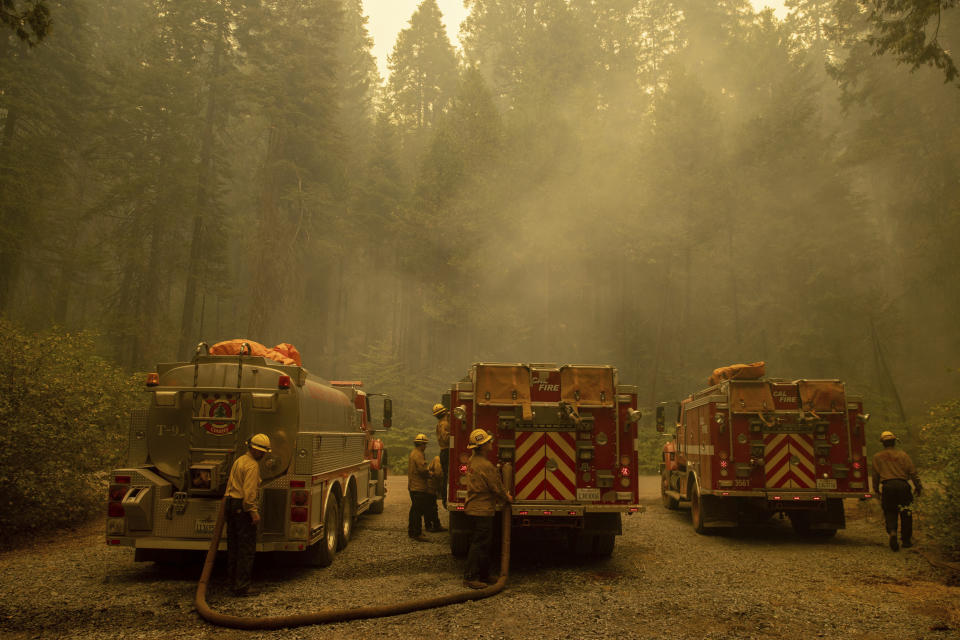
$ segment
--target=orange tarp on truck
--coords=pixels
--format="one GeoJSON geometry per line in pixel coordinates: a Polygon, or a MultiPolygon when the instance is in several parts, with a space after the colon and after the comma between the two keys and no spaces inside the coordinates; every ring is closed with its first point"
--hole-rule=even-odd
{"type": "Polygon", "coordinates": [[[262,356],[286,365],[302,366],[301,358],[298,350],[292,345],[288,343],[281,343],[272,348],[268,348],[258,342],[246,339],[235,339],[216,343],[210,348],[209,353],[213,355],[239,355],[244,343],[250,346],[250,355],[257,356],[262,356]]]}
{"type": "Polygon", "coordinates": [[[712,386],[717,384],[724,380],[741,379],[759,379],[765,376],[765,362],[762,361],[749,364],[736,364],[718,368],[714,370],[712,375],[708,378],[708,384],[712,386]]]}
{"type": "Polygon", "coordinates": [[[843,383],[837,380],[818,380],[814,381],[804,380],[797,381],[802,408],[807,411],[812,411],[816,413],[825,412],[843,412],[846,408],[845,390],[843,383]]]}

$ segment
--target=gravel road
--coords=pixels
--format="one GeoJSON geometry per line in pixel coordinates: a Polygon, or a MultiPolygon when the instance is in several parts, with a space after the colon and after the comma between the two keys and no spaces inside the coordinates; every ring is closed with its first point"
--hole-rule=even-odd
{"type": "MultiPolygon", "coordinates": [[[[687,510],[672,512],[660,507],[656,478],[645,479],[648,511],[624,519],[624,532],[611,559],[573,560],[546,544],[514,544],[510,579],[504,592],[490,599],[396,617],[277,631],[249,632],[213,627],[198,617],[192,603],[201,564],[174,567],[134,562],[132,550],[105,547],[100,521],[0,556],[0,638],[338,638],[754,638],[935,639],[960,637],[960,587],[946,585],[951,577],[930,566],[916,551],[890,552],[872,504],[848,503],[848,527],[831,540],[811,542],[797,538],[787,522],[776,520],[759,530],[701,537],[692,531],[687,510]]],[[[227,596],[224,567],[217,563],[208,600],[214,608],[237,614],[274,615],[417,599],[461,590],[462,561],[451,557],[446,533],[433,533],[427,543],[410,542],[405,532],[408,503],[404,478],[391,478],[385,513],[361,517],[350,544],[327,569],[284,567],[269,558],[258,559],[254,576],[262,594],[243,600],[227,596]]]]}

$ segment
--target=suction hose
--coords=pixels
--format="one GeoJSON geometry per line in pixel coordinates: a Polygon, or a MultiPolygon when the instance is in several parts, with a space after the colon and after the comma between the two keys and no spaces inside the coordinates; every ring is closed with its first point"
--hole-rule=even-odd
{"type": "MultiPolygon", "coordinates": [[[[221,503],[212,539],[197,588],[195,599],[195,607],[202,618],[216,625],[242,629],[274,629],[399,615],[415,611],[441,607],[463,602],[491,597],[503,590],[508,577],[510,558],[511,512],[508,504],[502,512],[502,538],[500,575],[497,582],[483,589],[464,591],[443,596],[403,602],[391,605],[368,606],[345,609],[326,609],[311,613],[276,616],[251,617],[225,614],[212,610],[206,601],[206,591],[219,544],[225,518],[225,498],[221,503]]],[[[504,484],[512,492],[512,468],[508,463],[502,467],[504,484]]]]}

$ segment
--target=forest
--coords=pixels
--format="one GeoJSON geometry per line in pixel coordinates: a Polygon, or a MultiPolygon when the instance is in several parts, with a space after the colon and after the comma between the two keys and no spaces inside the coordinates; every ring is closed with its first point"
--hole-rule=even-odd
{"type": "MultiPolygon", "coordinates": [[[[246,337],[267,344],[293,342],[310,370],[329,379],[358,379],[395,397],[396,427],[387,440],[402,458],[412,433],[431,430],[430,406],[476,361],[614,363],[623,383],[637,384],[645,407],[702,389],[713,367],[764,360],[769,374],[786,378],[839,378],[865,397],[873,430],[893,428],[917,460],[951,492],[960,490],[960,475],[939,464],[959,451],[960,262],[960,92],[950,48],[960,35],[960,13],[954,0],[788,0],[784,20],[743,0],[469,0],[457,47],[448,38],[437,0],[422,0],[393,45],[386,79],[378,74],[362,0],[5,0],[0,7],[0,308],[3,348],[0,465],[9,469],[25,432],[84,445],[96,433],[116,451],[136,382],[157,363],[189,358],[197,342],[246,337]],[[79,414],[76,433],[36,406],[99,393],[98,409],[79,414]]],[[[20,503],[25,490],[6,472],[0,482],[5,504],[20,503]]]]}

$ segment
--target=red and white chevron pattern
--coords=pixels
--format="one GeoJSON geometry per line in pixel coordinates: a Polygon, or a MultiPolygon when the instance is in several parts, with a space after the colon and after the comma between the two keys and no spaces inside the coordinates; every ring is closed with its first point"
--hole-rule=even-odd
{"type": "Polygon", "coordinates": [[[816,488],[813,443],[810,436],[802,434],[772,434],[767,436],[765,444],[765,476],[767,488],[816,488]]]}
{"type": "Polygon", "coordinates": [[[518,432],[516,436],[516,462],[515,491],[517,500],[574,500],[576,492],[575,459],[575,447],[574,434],[566,432],[518,432]]]}

